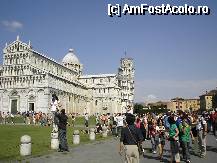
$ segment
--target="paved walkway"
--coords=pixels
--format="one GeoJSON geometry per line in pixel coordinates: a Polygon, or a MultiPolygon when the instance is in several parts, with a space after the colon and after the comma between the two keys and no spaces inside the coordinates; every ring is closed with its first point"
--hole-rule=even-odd
{"type": "MultiPolygon", "coordinates": [[[[30,162],[31,163],[123,163],[123,162],[120,155],[118,154],[118,150],[119,140],[115,138],[113,138],[108,140],[99,142],[95,142],[90,144],[81,145],[73,148],[71,148],[69,153],[60,153],[56,152],[51,154],[26,160],[30,162]]],[[[213,135],[208,135],[207,150],[207,154],[206,158],[203,159],[193,155],[191,155],[191,162],[196,163],[213,163],[217,162],[217,143],[213,135]]],[[[149,141],[146,141],[145,144],[146,153],[143,159],[143,157],[142,156],[140,163],[158,163],[161,161],[157,160],[157,155],[153,154],[149,152],[151,145],[149,141]]],[[[166,143],[164,154],[164,158],[163,162],[169,162],[170,158],[169,147],[169,143],[166,143]]]]}

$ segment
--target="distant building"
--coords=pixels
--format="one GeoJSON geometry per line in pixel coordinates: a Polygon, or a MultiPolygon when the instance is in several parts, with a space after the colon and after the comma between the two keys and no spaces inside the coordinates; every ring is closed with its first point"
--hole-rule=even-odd
{"type": "Polygon", "coordinates": [[[171,100],[169,105],[169,109],[173,111],[181,110],[185,110],[186,109],[184,103],[184,99],[179,97],[177,97],[172,99],[171,100]]]}
{"type": "Polygon", "coordinates": [[[212,104],[214,103],[212,103],[213,97],[213,96],[217,94],[217,90],[212,90],[208,92],[207,92],[204,94],[200,96],[200,106],[201,110],[208,110],[213,108],[212,104]]]}
{"type": "Polygon", "coordinates": [[[184,103],[186,109],[190,109],[191,111],[195,111],[199,110],[200,106],[200,99],[186,99],[185,98],[184,103]]]}
{"type": "Polygon", "coordinates": [[[172,111],[182,110],[183,111],[190,111],[188,110],[194,111],[198,110],[200,107],[200,100],[198,99],[186,99],[178,97],[171,99],[171,101],[167,103],[167,108],[171,110],[172,111]]]}

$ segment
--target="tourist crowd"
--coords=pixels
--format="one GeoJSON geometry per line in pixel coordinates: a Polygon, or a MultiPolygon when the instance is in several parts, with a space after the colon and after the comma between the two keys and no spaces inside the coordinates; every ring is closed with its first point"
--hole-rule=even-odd
{"type": "Polygon", "coordinates": [[[46,114],[46,113],[30,111],[25,112],[21,113],[19,112],[15,114],[11,114],[10,112],[5,113],[0,111],[0,124],[7,124],[24,123],[30,125],[30,124],[46,126],[50,126],[52,122],[52,115],[49,113],[46,114]]]}
{"type": "MultiPolygon", "coordinates": [[[[120,153],[124,153],[127,163],[135,162],[139,163],[139,155],[145,154],[144,151],[147,141],[151,142],[151,152],[158,155],[159,160],[163,160],[164,145],[169,142],[170,146],[171,162],[179,163],[181,159],[188,163],[190,163],[191,157],[190,148],[195,153],[193,154],[202,158],[206,156],[206,136],[208,132],[213,132],[213,135],[216,136],[217,124],[217,109],[214,111],[200,113],[196,112],[185,112],[180,110],[175,113],[169,111],[166,113],[156,114],[152,113],[142,114],[122,113],[112,114],[96,114],[95,117],[96,124],[95,131],[96,135],[102,133],[104,128],[113,135],[120,138],[120,153]]],[[[55,124],[57,127],[56,132],[59,132],[60,146],[60,151],[68,151],[66,136],[66,125],[74,127],[76,116],[75,114],[66,115],[64,108],[59,113],[57,105],[55,108],[55,112],[47,113],[38,112],[38,113],[32,111],[21,113],[14,115],[9,112],[5,113],[0,111],[0,123],[6,124],[7,123],[14,123],[15,117],[22,117],[25,124],[32,124],[46,126],[53,126],[53,132],[55,132],[55,124]],[[54,120],[56,116],[57,120],[54,120]]],[[[87,112],[83,116],[85,129],[85,133],[89,133],[89,120],[90,116],[87,112]]]]}
{"type": "Polygon", "coordinates": [[[177,111],[177,113],[168,112],[165,114],[158,114],[151,113],[139,115],[130,115],[128,114],[122,115],[122,119],[118,116],[114,118],[116,124],[117,124],[115,128],[113,128],[116,132],[116,136],[120,136],[121,145],[120,146],[120,152],[125,151],[126,158],[126,162],[131,163],[133,159],[136,163],[139,162],[138,156],[140,152],[140,154],[144,154],[144,146],[146,146],[146,142],[150,141],[152,146],[151,150],[153,154],[158,154],[159,160],[163,161],[163,154],[165,143],[170,142],[171,162],[179,163],[181,159],[182,160],[189,163],[191,159],[191,155],[189,149],[192,149],[194,154],[202,158],[206,156],[206,137],[207,133],[212,131],[216,137],[217,121],[217,108],[216,111],[206,112],[199,114],[195,112],[191,113],[189,112],[177,111]],[[121,135],[119,135],[119,129],[121,124],[121,135]],[[135,152],[134,148],[138,149],[136,153],[135,152]],[[192,142],[192,148],[190,145],[192,142]],[[122,122],[118,122],[121,120],[122,122]]]}

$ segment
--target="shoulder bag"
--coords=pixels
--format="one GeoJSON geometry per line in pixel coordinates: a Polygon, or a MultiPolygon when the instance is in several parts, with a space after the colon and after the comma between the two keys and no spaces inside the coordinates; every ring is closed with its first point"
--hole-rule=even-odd
{"type": "Polygon", "coordinates": [[[137,144],[139,155],[143,155],[143,151],[142,144],[139,142],[137,142],[131,131],[128,126],[127,127],[134,142],[137,144]]]}

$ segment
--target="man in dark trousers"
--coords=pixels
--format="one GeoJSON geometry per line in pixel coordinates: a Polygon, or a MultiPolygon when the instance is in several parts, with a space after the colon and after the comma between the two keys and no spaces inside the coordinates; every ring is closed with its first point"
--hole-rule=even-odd
{"type": "Polygon", "coordinates": [[[59,137],[59,152],[69,151],[68,148],[67,142],[66,133],[67,120],[68,118],[65,113],[65,109],[62,109],[59,114],[55,115],[57,116],[59,121],[58,125],[59,137]]]}

